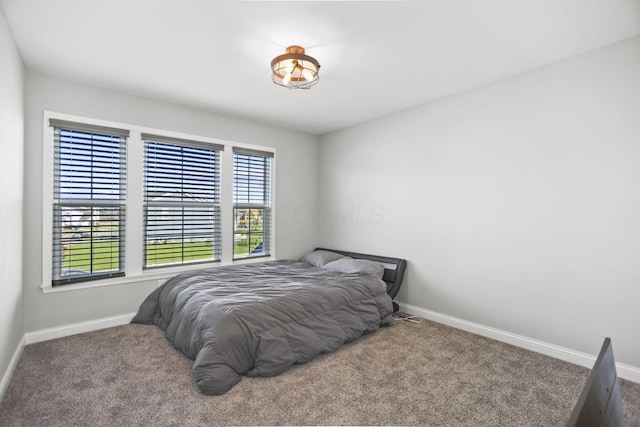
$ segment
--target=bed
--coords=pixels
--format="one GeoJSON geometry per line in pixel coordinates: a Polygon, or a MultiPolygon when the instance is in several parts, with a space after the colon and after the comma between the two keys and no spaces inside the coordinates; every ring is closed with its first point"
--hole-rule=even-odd
{"type": "Polygon", "coordinates": [[[193,372],[197,387],[205,394],[214,395],[224,394],[240,381],[243,376],[274,376],[284,372],[295,364],[304,363],[323,353],[334,351],[343,345],[393,322],[394,304],[392,300],[401,286],[406,264],[402,259],[318,248],[298,260],[285,260],[211,268],[186,272],[171,279],[151,293],[142,303],[133,323],[154,324],[163,330],[168,340],[187,357],[194,361],[193,372]]]}

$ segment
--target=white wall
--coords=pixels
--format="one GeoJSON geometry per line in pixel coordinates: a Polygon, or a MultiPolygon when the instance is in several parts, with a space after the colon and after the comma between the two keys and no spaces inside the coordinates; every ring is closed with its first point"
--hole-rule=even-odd
{"type": "Polygon", "coordinates": [[[312,248],[317,239],[317,223],[307,219],[298,220],[290,213],[313,209],[317,199],[317,137],[305,134],[195,110],[57,79],[30,71],[27,75],[26,107],[25,188],[24,284],[25,330],[30,332],[52,327],[134,312],[147,294],[156,286],[156,282],[145,282],[45,294],[39,289],[42,282],[42,160],[43,134],[43,111],[46,110],[141,126],[276,148],[276,258],[298,257],[312,248]]]}
{"type": "MultiPolygon", "coordinates": [[[[2,151],[0,158],[0,192],[2,199],[0,206],[0,379],[1,381],[24,334],[22,292],[22,235],[23,179],[24,117],[24,107],[25,71],[2,7],[0,5],[0,144],[2,151]]],[[[4,381],[0,386],[0,399],[3,393],[4,381]]]]}
{"type": "Polygon", "coordinates": [[[585,353],[596,355],[605,336],[611,336],[618,362],[640,368],[640,75],[640,36],[626,41],[483,87],[321,137],[320,151],[321,213],[320,241],[323,246],[407,258],[408,274],[398,300],[414,306],[585,353]]]}

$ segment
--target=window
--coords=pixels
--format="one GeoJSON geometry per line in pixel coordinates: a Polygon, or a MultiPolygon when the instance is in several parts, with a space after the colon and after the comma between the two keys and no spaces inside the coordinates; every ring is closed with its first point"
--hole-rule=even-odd
{"type": "Polygon", "coordinates": [[[212,265],[228,265],[241,259],[250,261],[273,254],[273,228],[272,185],[274,154],[269,147],[237,144],[217,139],[45,111],[43,127],[47,140],[43,148],[42,288],[45,293],[90,287],[163,280],[181,272],[212,265]]]}
{"type": "Polygon", "coordinates": [[[234,176],[233,180],[234,188],[234,259],[270,255],[271,215],[271,168],[273,153],[250,150],[234,147],[234,176]]]}
{"type": "Polygon", "coordinates": [[[125,130],[80,124],[51,119],[50,124],[54,131],[53,168],[52,286],[124,275],[125,252],[124,247],[126,184],[126,145],[129,132],[125,130]]]}
{"type": "Polygon", "coordinates": [[[221,256],[219,151],[225,148],[221,146],[207,145],[178,139],[142,134],[144,145],[144,268],[178,265],[198,262],[219,261],[221,256]]]}

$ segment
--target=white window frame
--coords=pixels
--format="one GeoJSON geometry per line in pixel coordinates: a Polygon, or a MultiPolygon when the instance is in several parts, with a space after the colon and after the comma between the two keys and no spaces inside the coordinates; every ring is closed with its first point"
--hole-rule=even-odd
{"type": "MultiPolygon", "coordinates": [[[[255,156],[264,159],[266,168],[263,170],[268,174],[269,179],[262,188],[263,191],[267,189],[268,195],[263,195],[263,199],[261,203],[250,201],[238,201],[234,200],[233,210],[234,220],[234,240],[235,234],[236,209],[240,209],[244,210],[251,209],[262,209],[264,219],[264,212],[268,212],[269,222],[266,226],[268,231],[273,223],[273,194],[271,190],[273,179],[271,178],[273,171],[273,154],[266,152],[258,152],[254,150],[247,150],[235,147],[233,154],[234,156],[234,196],[236,192],[235,186],[236,182],[235,176],[236,164],[236,155],[251,156],[255,156]]],[[[272,250],[271,241],[271,233],[264,233],[263,244],[267,245],[262,249],[267,253],[252,255],[251,252],[245,255],[236,256],[234,247],[234,261],[250,258],[271,257],[272,250]]],[[[250,166],[246,163],[242,162],[245,168],[250,166]]],[[[248,184],[253,182],[253,180],[249,180],[248,184]]],[[[263,224],[263,231],[265,226],[263,224]]],[[[257,188],[252,186],[253,189],[257,188]]]]}
{"type": "MultiPolygon", "coordinates": [[[[124,276],[124,261],[125,255],[124,238],[126,207],[126,146],[129,130],[90,126],[73,122],[52,120],[50,124],[54,131],[54,165],[59,174],[54,174],[53,197],[53,215],[54,220],[52,236],[54,244],[52,251],[54,276],[52,281],[62,285],[106,278],[124,276]],[[82,262],[83,273],[67,275],[63,266],[65,245],[72,244],[68,235],[64,237],[63,214],[64,209],[88,209],[90,217],[82,223],[79,217],[69,225],[81,226],[84,231],[89,230],[90,259],[86,260],[85,253],[73,261],[89,261],[87,266],[82,262]],[[117,213],[117,241],[118,253],[116,259],[112,250],[103,253],[99,248],[104,242],[97,243],[105,234],[98,229],[94,215],[97,206],[114,208],[117,213]],[[108,263],[112,268],[108,270],[94,271],[94,253],[97,258],[108,263]],[[76,166],[77,159],[72,152],[90,162],[76,166]],[[87,186],[86,179],[90,177],[91,186],[87,186]],[[117,259],[117,268],[113,270],[113,263],[117,259]],[[102,187],[108,183],[110,188],[102,187]],[[117,182],[117,191],[113,187],[117,182]]],[[[107,230],[112,237],[113,231],[111,223],[107,230]]],[[[114,241],[107,241],[112,249],[114,245],[114,241]]],[[[87,242],[86,238],[79,237],[80,241],[87,242]]]]}
{"type": "Polygon", "coordinates": [[[276,148],[206,137],[178,132],[49,111],[43,111],[43,138],[42,261],[42,279],[41,288],[44,293],[52,293],[104,286],[122,285],[132,283],[157,281],[158,285],[180,272],[225,265],[261,262],[275,258],[276,248],[275,234],[276,230],[275,209],[272,205],[270,234],[271,244],[271,257],[233,259],[233,148],[236,147],[273,153],[271,180],[272,201],[276,199],[276,148]],[[49,124],[50,119],[62,120],[90,125],[127,129],[130,133],[127,144],[127,170],[125,252],[125,276],[121,277],[96,280],[53,287],[52,283],[53,183],[53,129],[49,124]],[[220,153],[220,202],[222,255],[221,260],[198,264],[148,269],[143,268],[144,259],[143,248],[144,234],[143,213],[144,145],[141,137],[142,133],[195,141],[201,143],[225,146],[220,153]]]}
{"type": "MultiPolygon", "coordinates": [[[[142,137],[145,154],[145,165],[143,173],[145,183],[143,216],[145,220],[145,243],[148,239],[148,234],[154,227],[154,221],[158,221],[158,215],[149,214],[149,210],[160,207],[164,209],[181,208],[212,209],[211,234],[199,227],[198,232],[198,237],[212,237],[212,259],[206,260],[187,260],[183,259],[179,262],[175,262],[163,264],[148,264],[148,248],[144,248],[144,269],[163,269],[171,266],[220,262],[221,252],[220,195],[220,156],[224,146],[210,144],[206,145],[189,140],[169,139],[155,135],[147,135],[143,134],[142,137]],[[153,171],[154,165],[164,170],[169,168],[174,177],[179,175],[182,181],[185,177],[191,184],[197,179],[201,185],[203,177],[187,166],[183,169],[168,161],[169,153],[176,155],[169,160],[175,161],[183,159],[185,150],[205,150],[211,156],[210,161],[207,165],[214,183],[213,187],[206,187],[207,191],[211,190],[211,193],[205,193],[208,200],[194,200],[188,201],[184,199],[184,193],[180,191],[180,199],[168,195],[170,200],[155,202],[148,198],[147,182],[150,188],[163,187],[152,180],[148,181],[150,167],[153,171]],[[152,143],[160,146],[157,152],[148,148],[152,143]],[[179,148],[179,153],[168,151],[169,147],[179,148]],[[159,158],[154,157],[154,153],[159,154],[159,158]],[[155,163],[149,159],[156,159],[155,163]]],[[[180,216],[179,229],[182,234],[185,230],[185,220],[184,209],[180,216]]],[[[196,156],[200,156],[197,165],[201,173],[203,165],[202,151],[197,154],[193,151],[196,156]]],[[[174,238],[176,229],[166,230],[166,224],[160,228],[174,238]]],[[[202,189],[196,190],[195,198],[202,194],[202,189]]],[[[184,250],[185,241],[181,240],[181,246],[184,250]]],[[[187,188],[191,185],[187,183],[187,188]]]]}

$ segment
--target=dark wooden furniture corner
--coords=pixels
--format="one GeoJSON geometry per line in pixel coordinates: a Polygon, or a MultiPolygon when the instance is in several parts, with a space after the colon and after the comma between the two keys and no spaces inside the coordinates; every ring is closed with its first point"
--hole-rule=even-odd
{"type": "Polygon", "coordinates": [[[617,427],[624,426],[621,395],[618,383],[614,357],[610,338],[605,338],[603,345],[595,364],[588,377],[583,390],[566,425],[568,427],[589,427],[593,426],[610,427],[617,427]]]}

